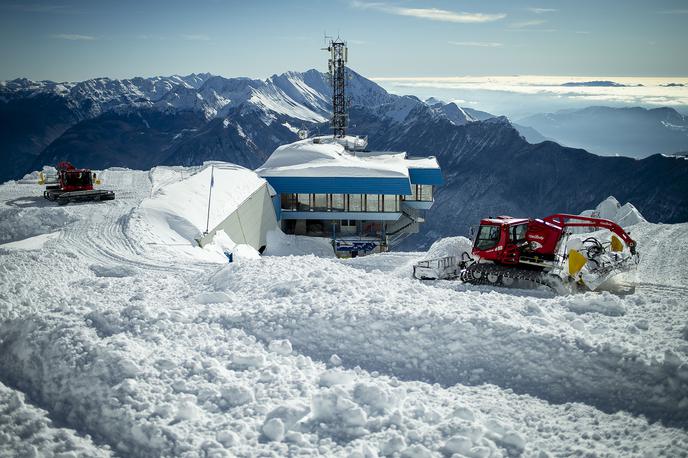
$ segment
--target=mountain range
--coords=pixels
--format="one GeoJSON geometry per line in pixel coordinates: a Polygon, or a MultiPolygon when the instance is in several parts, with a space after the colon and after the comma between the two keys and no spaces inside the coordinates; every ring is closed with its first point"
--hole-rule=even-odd
{"type": "MultiPolygon", "coordinates": [[[[6,167],[0,172],[0,182],[63,160],[94,169],[116,166],[144,169],[161,164],[199,164],[208,159],[229,161],[252,168],[259,167],[277,146],[296,140],[299,128],[306,128],[313,134],[328,134],[331,93],[326,75],[315,70],[289,72],[262,80],[214,76],[209,74],[117,80],[102,78],[76,83],[59,83],[21,79],[0,83],[0,154],[6,167]]],[[[545,140],[531,145],[508,119],[449,103],[392,94],[350,69],[347,90],[351,98],[350,133],[368,135],[370,148],[381,150],[403,150],[412,155],[436,155],[447,181],[435,193],[436,203],[421,234],[406,240],[405,249],[425,246],[437,237],[467,233],[468,227],[487,215],[541,216],[558,211],[577,212],[593,207],[612,193],[621,201],[630,201],[651,221],[675,222],[688,220],[688,162],[684,157],[655,155],[643,160],[621,157],[602,157],[545,140]]]]}
{"type": "Polygon", "coordinates": [[[532,128],[547,138],[554,139],[561,144],[585,149],[596,154],[607,155],[620,155],[641,158],[660,153],[670,154],[688,149],[688,117],[669,107],[646,109],[641,107],[619,108],[593,106],[582,109],[564,110],[551,113],[537,114],[518,120],[519,125],[532,128]]]}

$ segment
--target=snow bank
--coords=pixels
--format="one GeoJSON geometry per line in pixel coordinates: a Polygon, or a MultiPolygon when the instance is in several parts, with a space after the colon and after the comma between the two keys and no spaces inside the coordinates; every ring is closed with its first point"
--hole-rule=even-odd
{"type": "Polygon", "coordinates": [[[43,234],[16,241],[3,244],[0,244],[0,249],[8,249],[31,250],[38,250],[42,249],[47,242],[56,238],[59,237],[59,232],[43,234]]]}
{"type": "Polygon", "coordinates": [[[622,206],[615,197],[610,196],[599,204],[597,206],[594,210],[586,210],[581,213],[582,216],[592,216],[611,220],[624,227],[632,226],[641,222],[647,222],[641,214],[631,203],[627,203],[622,206]]]}
{"type": "Polygon", "coordinates": [[[44,166],[41,171],[34,171],[24,175],[21,179],[17,180],[17,183],[22,184],[38,184],[40,180],[40,174],[42,173],[46,176],[52,176],[56,174],[56,169],[51,166],[44,166]]]}
{"type": "Polygon", "coordinates": [[[449,237],[437,240],[430,247],[427,254],[427,259],[439,258],[449,256],[454,256],[457,260],[460,260],[463,253],[466,252],[470,255],[472,248],[472,243],[468,238],[460,236],[455,237],[449,237]]]}
{"type": "Polygon", "coordinates": [[[65,209],[52,207],[38,208],[11,208],[0,208],[0,243],[14,242],[43,234],[53,233],[76,220],[76,218],[65,209]]]}
{"type": "Polygon", "coordinates": [[[94,445],[89,437],[81,437],[73,430],[54,426],[46,411],[31,405],[27,403],[25,395],[0,383],[0,449],[0,456],[30,457],[37,456],[55,456],[80,458],[113,456],[107,447],[94,445]]]}
{"type": "Polygon", "coordinates": [[[209,251],[221,256],[226,256],[225,253],[232,253],[233,257],[233,262],[237,262],[239,263],[248,260],[255,260],[260,259],[260,253],[249,245],[236,243],[227,235],[225,231],[221,230],[216,232],[211,243],[203,247],[204,251],[209,251]]]}
{"type": "Polygon", "coordinates": [[[267,256],[285,256],[312,255],[323,257],[334,257],[334,251],[330,240],[326,238],[301,236],[285,234],[280,229],[267,232],[267,249],[263,254],[267,256]]]}

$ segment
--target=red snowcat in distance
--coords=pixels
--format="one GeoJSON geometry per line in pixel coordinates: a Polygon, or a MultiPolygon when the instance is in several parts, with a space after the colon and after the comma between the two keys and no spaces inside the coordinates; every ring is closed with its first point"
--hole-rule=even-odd
{"type": "Polygon", "coordinates": [[[55,176],[47,177],[41,172],[41,178],[38,184],[45,184],[44,197],[50,201],[54,201],[61,205],[71,202],[89,201],[112,200],[115,198],[114,191],[108,190],[94,189],[94,184],[100,184],[100,180],[98,180],[96,174],[89,169],[78,169],[68,162],[59,162],[56,168],[57,172],[55,176]]]}

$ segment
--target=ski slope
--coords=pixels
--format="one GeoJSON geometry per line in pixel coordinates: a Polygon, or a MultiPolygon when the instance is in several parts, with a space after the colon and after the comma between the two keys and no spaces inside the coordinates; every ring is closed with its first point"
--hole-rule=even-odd
{"type": "MultiPolygon", "coordinates": [[[[550,291],[493,289],[450,282],[421,283],[411,278],[411,265],[428,253],[390,253],[345,261],[325,257],[323,246],[274,234],[266,257],[229,264],[221,254],[182,243],[162,244],[145,217],[146,202],[163,187],[180,182],[200,169],[160,168],[149,171],[111,169],[98,174],[117,195],[116,201],[56,207],[44,200],[36,184],[11,182],[0,185],[0,398],[0,456],[70,453],[74,456],[254,456],[258,455],[399,456],[685,456],[688,452],[688,288],[688,224],[666,225],[639,222],[630,229],[642,255],[633,294],[590,293],[556,297],[550,291]]],[[[433,250],[450,250],[462,240],[439,243],[433,250]]]]}

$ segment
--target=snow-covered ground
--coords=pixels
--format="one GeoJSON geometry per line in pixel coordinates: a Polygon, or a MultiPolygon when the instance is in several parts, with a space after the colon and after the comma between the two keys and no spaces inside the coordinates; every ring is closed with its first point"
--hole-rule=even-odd
{"type": "MultiPolygon", "coordinates": [[[[150,172],[110,169],[98,175],[118,195],[114,201],[56,207],[43,200],[37,184],[10,182],[0,186],[0,309],[0,456],[71,453],[75,456],[262,456],[309,455],[422,457],[427,456],[688,456],[688,247],[688,224],[664,225],[640,221],[630,229],[641,253],[635,292],[622,296],[606,292],[556,296],[547,291],[493,289],[450,282],[421,283],[411,278],[411,264],[433,253],[390,253],[349,260],[327,259],[324,245],[275,234],[264,258],[225,264],[223,257],[181,242],[162,244],[142,213],[147,198],[198,169],[160,168],[150,172]],[[289,255],[309,251],[320,255],[289,255]]],[[[432,250],[445,252],[466,242],[459,239],[439,243],[432,250]]]]}

